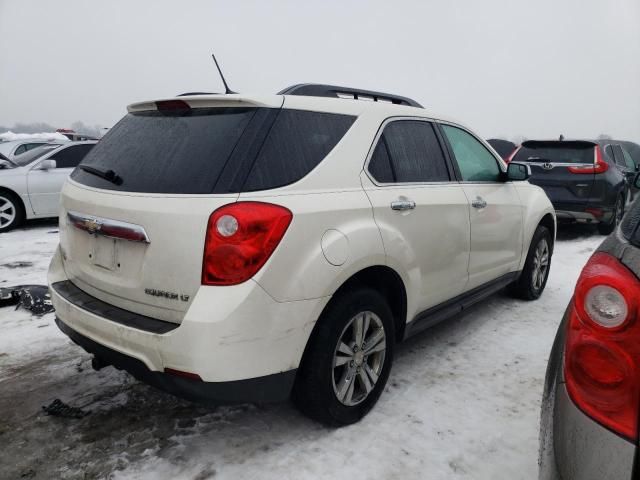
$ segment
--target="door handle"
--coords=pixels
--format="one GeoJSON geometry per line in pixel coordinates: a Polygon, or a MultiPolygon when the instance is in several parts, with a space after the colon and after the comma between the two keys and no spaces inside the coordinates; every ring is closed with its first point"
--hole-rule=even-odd
{"type": "Polygon", "coordinates": [[[413,201],[409,200],[397,200],[399,201],[395,201],[391,202],[391,209],[397,211],[402,211],[411,210],[415,208],[417,204],[413,201]]]}
{"type": "Polygon", "coordinates": [[[479,196],[478,195],[474,201],[472,201],[472,206],[477,209],[482,209],[486,207],[487,206],[487,202],[479,196]]]}

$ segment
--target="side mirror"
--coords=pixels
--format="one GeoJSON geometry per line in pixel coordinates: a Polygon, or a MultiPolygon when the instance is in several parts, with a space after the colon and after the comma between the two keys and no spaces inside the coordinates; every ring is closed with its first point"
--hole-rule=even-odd
{"type": "Polygon", "coordinates": [[[531,169],[529,165],[524,164],[515,162],[508,163],[507,174],[507,179],[510,181],[525,181],[531,177],[531,169]]]}
{"type": "Polygon", "coordinates": [[[55,160],[47,159],[48,160],[44,160],[39,164],[38,169],[41,170],[45,170],[55,169],[57,165],[56,161],[55,160]]]}
{"type": "Polygon", "coordinates": [[[635,180],[634,184],[636,188],[640,189],[640,174],[638,174],[635,179],[635,180]]]}
{"type": "Polygon", "coordinates": [[[0,160],[0,169],[11,168],[12,164],[9,161],[5,160],[0,160]]]}

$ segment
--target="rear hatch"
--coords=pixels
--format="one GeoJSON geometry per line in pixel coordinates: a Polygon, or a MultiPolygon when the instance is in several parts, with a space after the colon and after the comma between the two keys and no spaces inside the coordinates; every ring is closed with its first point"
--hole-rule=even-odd
{"type": "Polygon", "coordinates": [[[236,201],[240,192],[278,187],[295,181],[307,174],[333,147],[349,128],[355,118],[338,115],[282,109],[283,96],[258,100],[232,94],[214,98],[192,97],[133,105],[126,116],[97,144],[73,173],[63,190],[60,224],[64,266],[68,277],[78,288],[105,302],[136,313],[171,322],[180,322],[201,284],[203,251],[209,215],[218,208],[236,201]]]}
{"type": "Polygon", "coordinates": [[[512,157],[511,161],[530,164],[532,175],[529,182],[543,188],[557,210],[571,210],[587,206],[595,178],[596,144],[588,141],[532,141],[524,141],[512,157]]]}

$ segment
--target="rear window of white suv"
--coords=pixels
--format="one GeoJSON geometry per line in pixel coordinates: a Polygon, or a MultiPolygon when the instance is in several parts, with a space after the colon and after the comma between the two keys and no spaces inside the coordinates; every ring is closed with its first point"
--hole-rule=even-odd
{"type": "Polygon", "coordinates": [[[285,109],[251,108],[199,108],[176,114],[153,111],[128,114],[101,140],[82,162],[86,169],[77,168],[71,177],[79,183],[97,188],[131,192],[181,194],[233,193],[269,189],[290,184],[298,180],[314,169],[334,147],[354,122],[355,117],[344,115],[285,109]],[[118,178],[117,183],[106,178],[118,178]],[[110,172],[108,175],[95,174],[110,172]]]}

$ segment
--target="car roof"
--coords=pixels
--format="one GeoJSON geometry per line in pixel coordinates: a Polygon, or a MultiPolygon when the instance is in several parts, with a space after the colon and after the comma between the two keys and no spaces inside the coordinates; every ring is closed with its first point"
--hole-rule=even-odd
{"type": "Polygon", "coordinates": [[[36,143],[42,143],[43,145],[50,144],[55,144],[55,145],[67,143],[62,141],[52,141],[37,139],[31,139],[17,140],[6,142],[0,142],[0,152],[10,154],[13,150],[15,148],[23,144],[36,143]]]}
{"type": "Polygon", "coordinates": [[[128,113],[157,110],[156,102],[183,101],[193,108],[238,107],[245,107],[290,108],[351,115],[359,116],[374,113],[389,116],[404,116],[421,117],[464,126],[461,122],[435,113],[425,108],[391,103],[382,101],[374,101],[344,98],[333,98],[313,96],[289,95],[213,94],[197,94],[191,95],[170,97],[134,103],[127,106],[128,113]]]}

